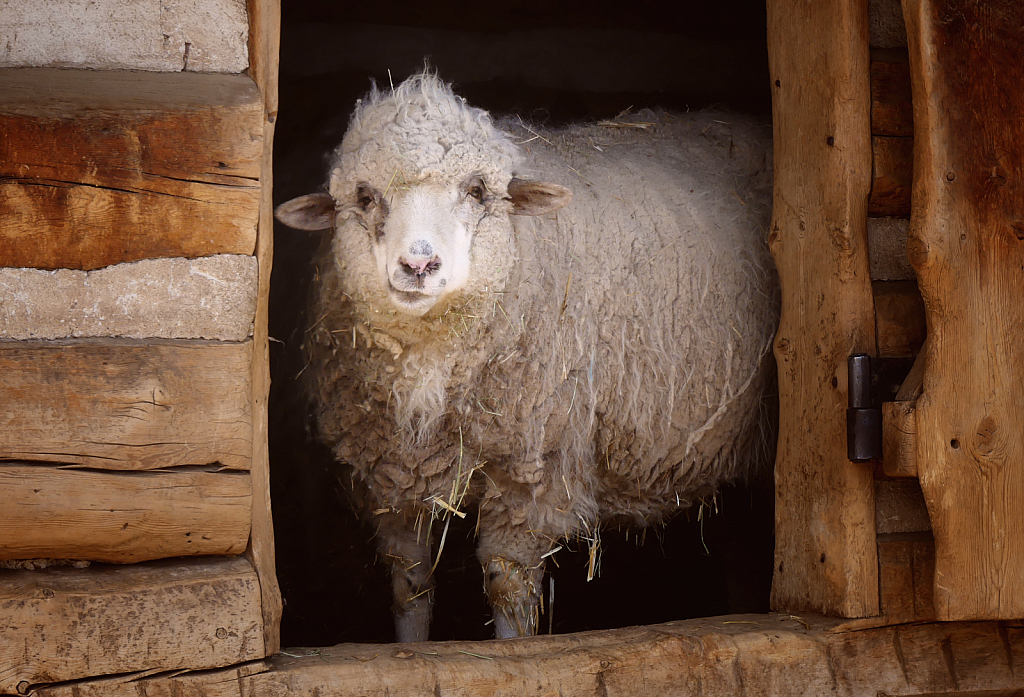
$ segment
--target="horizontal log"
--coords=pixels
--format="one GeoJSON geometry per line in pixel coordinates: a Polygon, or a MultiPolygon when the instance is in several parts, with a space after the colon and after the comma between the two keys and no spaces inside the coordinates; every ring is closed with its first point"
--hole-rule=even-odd
{"type": "Polygon", "coordinates": [[[247,67],[247,19],[244,0],[159,1],[155,0],[66,0],[62,2],[5,3],[0,19],[0,36],[13,37],[0,44],[0,67],[41,65],[99,69],[128,69],[158,71],[191,71],[240,73],[247,67]]]}
{"type": "Polygon", "coordinates": [[[4,491],[4,504],[0,511],[0,560],[50,558],[128,563],[191,555],[238,555],[246,549],[251,524],[252,488],[248,472],[179,470],[150,472],[108,472],[16,463],[0,463],[0,491],[4,491]]]}
{"type": "Polygon", "coordinates": [[[0,315],[0,339],[55,339],[89,337],[208,339],[242,341],[251,335],[255,313],[258,284],[258,270],[255,257],[238,255],[218,255],[192,260],[179,258],[147,260],[116,265],[88,272],[66,269],[52,270],[0,268],[0,302],[5,306],[0,315]]]}
{"type": "Polygon", "coordinates": [[[913,138],[902,138],[874,136],[872,140],[873,163],[872,168],[872,184],[868,205],[869,216],[891,216],[909,218],[911,206],[911,192],[913,180],[913,138]]]}
{"type": "Polygon", "coordinates": [[[886,136],[909,137],[913,136],[913,110],[909,63],[905,60],[901,61],[881,61],[873,60],[870,65],[871,77],[871,129],[873,135],[886,136]]]}
{"type": "Polygon", "coordinates": [[[197,673],[149,676],[126,676],[39,689],[38,697],[173,697],[232,697],[240,694],[273,697],[298,694],[373,697],[399,694],[460,696],[528,695],[570,697],[616,696],[655,697],[698,694],[707,696],[768,697],[798,695],[899,695],[982,694],[986,697],[1019,694],[1021,679],[1016,672],[1024,659],[1024,627],[993,622],[930,623],[862,628],[835,620],[787,615],[738,615],[611,630],[506,641],[432,643],[401,645],[347,645],[318,649],[292,649],[261,664],[197,673]]]}
{"type": "Polygon", "coordinates": [[[0,571],[0,689],[1,694],[26,694],[35,685],[95,676],[141,671],[214,668],[264,657],[259,583],[254,569],[244,557],[165,561],[125,566],[94,565],[83,569],[63,567],[32,571],[0,571]]]}
{"type": "Polygon", "coordinates": [[[0,459],[54,462],[112,470],[125,469],[148,470],[175,466],[219,464],[230,469],[249,469],[252,449],[251,341],[236,343],[185,341],[107,339],[52,342],[0,342],[0,459]]]}
{"type": "Polygon", "coordinates": [[[872,286],[874,301],[876,324],[877,355],[883,357],[909,357],[917,354],[924,342],[927,332],[924,303],[916,281],[873,281],[872,286]]]}
{"type": "Polygon", "coordinates": [[[867,219],[867,228],[870,272],[871,280],[878,281],[915,280],[916,276],[907,254],[907,247],[909,220],[904,218],[884,217],[876,217],[867,219]]]}
{"type": "Polygon", "coordinates": [[[878,542],[879,574],[881,609],[886,621],[893,624],[935,620],[934,592],[935,546],[930,532],[917,534],[879,535],[878,542]]]}
{"type": "Polygon", "coordinates": [[[876,532],[880,535],[925,532],[931,529],[927,509],[919,482],[915,479],[902,478],[875,480],[876,532]]]}
{"type": "Polygon", "coordinates": [[[259,205],[263,115],[260,94],[248,76],[78,71],[42,69],[0,70],[0,133],[0,221],[0,266],[17,267],[92,269],[145,258],[253,253],[259,205]]]}

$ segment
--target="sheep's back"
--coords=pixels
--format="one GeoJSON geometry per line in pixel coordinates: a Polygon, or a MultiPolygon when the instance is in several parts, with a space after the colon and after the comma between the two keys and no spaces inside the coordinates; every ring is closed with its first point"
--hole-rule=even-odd
{"type": "Polygon", "coordinates": [[[668,503],[684,505],[755,463],[758,448],[764,449],[764,390],[772,368],[770,349],[778,314],[777,282],[766,244],[771,202],[771,127],[727,114],[699,114],[634,116],[629,125],[588,127],[545,133],[530,142],[527,175],[558,182],[574,190],[574,202],[547,219],[519,225],[525,278],[540,289],[547,320],[536,320],[533,331],[551,336],[538,342],[549,383],[561,384],[556,409],[562,408],[572,387],[567,417],[551,416],[564,425],[561,441],[551,444],[565,455],[588,461],[598,481],[593,486],[606,518],[658,519],[668,503]]]}

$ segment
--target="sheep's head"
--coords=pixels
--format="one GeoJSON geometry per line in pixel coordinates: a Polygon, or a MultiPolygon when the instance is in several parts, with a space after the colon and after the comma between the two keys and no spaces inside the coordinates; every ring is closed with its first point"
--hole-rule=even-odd
{"type": "Polygon", "coordinates": [[[375,305],[384,302],[402,315],[423,316],[449,298],[493,288],[503,267],[506,272],[514,260],[512,215],[539,215],[559,209],[571,199],[570,191],[558,185],[521,180],[512,176],[518,153],[507,135],[494,128],[486,112],[468,106],[431,74],[413,77],[390,94],[372,93],[357,109],[343,143],[334,153],[327,192],[306,195],[280,205],[274,213],[284,224],[301,229],[334,229],[334,252],[349,294],[375,305]]]}

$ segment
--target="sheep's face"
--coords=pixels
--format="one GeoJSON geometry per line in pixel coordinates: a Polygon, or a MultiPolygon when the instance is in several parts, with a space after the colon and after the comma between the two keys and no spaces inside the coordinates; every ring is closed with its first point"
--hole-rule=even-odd
{"type": "Polygon", "coordinates": [[[284,223],[300,229],[335,229],[334,251],[350,296],[378,306],[383,301],[400,314],[418,317],[444,305],[446,300],[460,293],[486,292],[497,279],[496,273],[510,268],[514,255],[510,215],[538,215],[559,209],[571,200],[571,192],[558,185],[512,179],[506,192],[491,191],[480,174],[470,174],[454,182],[429,181],[388,187],[365,181],[349,186],[347,193],[334,186],[335,194],[312,194],[282,204],[274,213],[284,223]]]}
{"type": "Polygon", "coordinates": [[[377,280],[393,307],[403,314],[423,316],[447,297],[467,289],[473,264],[473,243],[480,227],[492,227],[502,218],[507,218],[510,207],[500,198],[490,193],[479,175],[471,175],[459,182],[448,184],[417,184],[398,188],[384,195],[368,184],[360,184],[357,190],[358,201],[353,215],[367,233],[377,268],[377,280]]]}

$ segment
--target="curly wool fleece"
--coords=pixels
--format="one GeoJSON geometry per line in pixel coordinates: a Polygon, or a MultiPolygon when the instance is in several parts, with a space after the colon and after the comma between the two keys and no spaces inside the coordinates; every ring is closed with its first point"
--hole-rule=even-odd
{"type": "Polygon", "coordinates": [[[333,154],[328,189],[337,201],[352,195],[359,182],[385,179],[398,186],[429,182],[448,183],[473,172],[480,173],[491,191],[504,191],[519,160],[519,151],[505,133],[495,128],[487,112],[470,106],[432,73],[423,73],[406,80],[393,90],[381,91],[375,85],[371,92],[357,103],[344,139],[333,154]]]}

